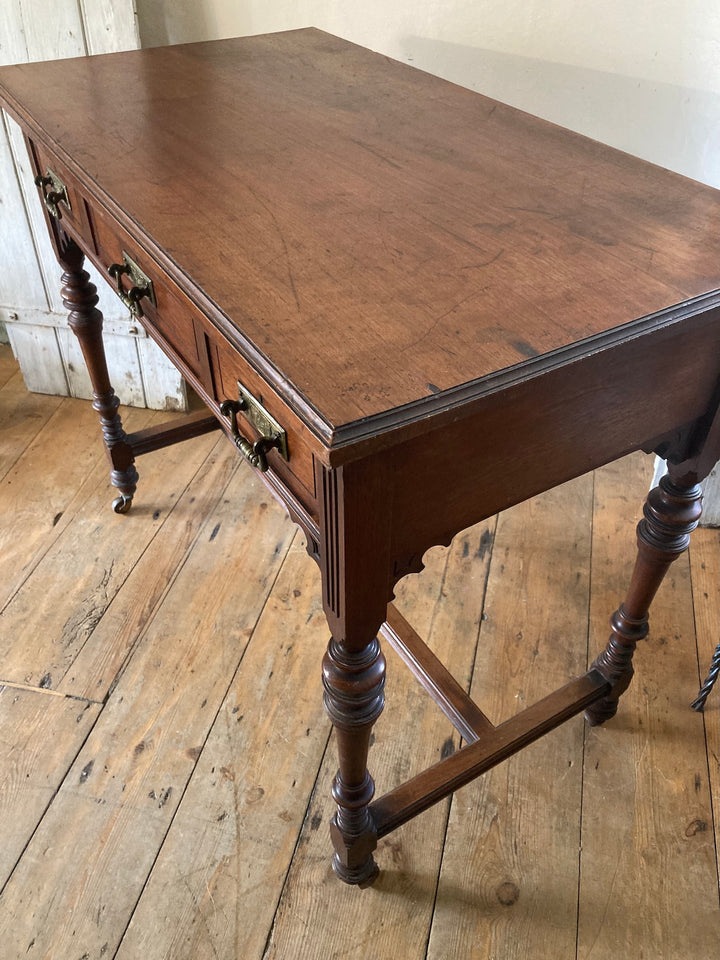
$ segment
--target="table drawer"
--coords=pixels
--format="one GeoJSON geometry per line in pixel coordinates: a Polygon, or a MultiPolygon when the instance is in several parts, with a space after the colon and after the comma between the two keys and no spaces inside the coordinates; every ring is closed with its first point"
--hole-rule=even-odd
{"type": "MultiPolygon", "coordinates": [[[[138,319],[158,341],[204,398],[218,407],[226,400],[238,400],[238,381],[286,431],[289,457],[287,461],[273,448],[266,454],[269,467],[312,516],[316,517],[312,434],[275,394],[251,366],[123,228],[105,212],[95,209],[91,214],[97,261],[106,270],[113,264],[122,265],[129,259],[152,284],[152,298],[144,297],[137,302],[142,314],[138,319]]],[[[261,435],[240,409],[237,414],[238,429],[249,441],[255,442],[261,435]]],[[[124,273],[121,277],[122,289],[126,295],[134,281],[124,273]]],[[[230,419],[223,418],[224,425],[230,430],[230,419]]]]}
{"type": "MultiPolygon", "coordinates": [[[[286,432],[288,460],[273,448],[267,452],[267,462],[270,470],[317,523],[317,516],[313,451],[318,445],[308,429],[274,392],[243,356],[231,345],[133,237],[105,210],[87,201],[78,184],[63,165],[44,147],[31,144],[37,171],[54,180],[43,187],[46,194],[55,188],[55,180],[61,180],[65,198],[57,202],[61,226],[71,232],[104,273],[117,264],[123,270],[112,280],[127,301],[134,287],[140,289],[150,280],[152,293],[132,301],[138,320],[156,340],[190,382],[211,405],[218,409],[224,400],[238,400],[238,383],[256,399],[286,432]]],[[[240,409],[236,414],[238,431],[253,444],[261,434],[240,409]]],[[[221,417],[229,433],[230,419],[221,417]]]]}
{"type": "MultiPolygon", "coordinates": [[[[138,268],[152,285],[152,294],[137,301],[138,319],[193,384],[211,399],[215,398],[204,329],[199,321],[200,313],[191,301],[167,278],[156,264],[122,227],[103,212],[96,210],[91,213],[96,254],[100,267],[106,271],[113,265],[125,266],[129,263],[138,268]]],[[[130,274],[120,274],[119,282],[125,297],[129,294],[135,282],[130,274]]],[[[112,282],[118,284],[117,277],[112,282]]]]}
{"type": "Polygon", "coordinates": [[[87,203],[78,183],[61,161],[41,144],[29,141],[29,147],[35,170],[37,185],[43,197],[47,212],[72,233],[92,244],[93,240],[87,203]],[[38,182],[41,177],[43,182],[38,182]]]}
{"type": "MultiPolygon", "coordinates": [[[[288,461],[284,460],[278,451],[272,449],[268,454],[268,462],[270,467],[317,521],[313,447],[317,443],[303,423],[273,391],[243,357],[216,330],[210,341],[211,362],[218,400],[238,400],[238,382],[242,385],[284,429],[287,435],[288,461]]],[[[240,410],[237,415],[240,431],[250,440],[258,440],[259,433],[240,410]]]]}

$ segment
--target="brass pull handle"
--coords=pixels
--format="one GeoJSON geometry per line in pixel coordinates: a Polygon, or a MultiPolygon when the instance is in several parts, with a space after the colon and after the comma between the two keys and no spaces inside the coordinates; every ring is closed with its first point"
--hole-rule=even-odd
{"type": "Polygon", "coordinates": [[[268,471],[267,452],[273,448],[281,448],[282,439],[279,435],[274,434],[262,437],[253,443],[247,439],[240,433],[237,421],[237,413],[241,410],[247,410],[247,404],[242,397],[240,400],[224,400],[220,407],[221,414],[229,420],[231,435],[236,446],[249,463],[261,472],[268,471]]]}
{"type": "Polygon", "coordinates": [[[55,218],[59,220],[62,218],[62,212],[59,206],[60,202],[64,203],[68,209],[71,209],[70,203],[66,187],[59,177],[48,169],[46,175],[39,174],[34,180],[37,187],[41,190],[44,204],[49,213],[55,218]]]}
{"type": "Polygon", "coordinates": [[[123,251],[123,263],[114,263],[108,269],[108,273],[116,282],[116,292],[123,303],[130,311],[133,316],[141,319],[144,315],[141,302],[146,297],[151,303],[156,304],[152,282],[129,256],[123,251]],[[125,290],[122,283],[122,278],[126,274],[133,284],[129,290],[125,290]]]}

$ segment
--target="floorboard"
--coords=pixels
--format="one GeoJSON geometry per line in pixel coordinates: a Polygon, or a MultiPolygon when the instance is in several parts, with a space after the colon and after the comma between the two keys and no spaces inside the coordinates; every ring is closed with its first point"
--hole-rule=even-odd
{"type": "MultiPolygon", "coordinates": [[[[28,393],[21,376],[18,369],[0,389],[0,480],[4,477],[35,438],[47,425],[52,416],[64,403],[63,398],[28,393]]],[[[0,345],[0,355],[8,355],[9,347],[0,345]]]]}
{"type": "Polygon", "coordinates": [[[4,890],[0,922],[0,941],[10,956],[98,957],[115,954],[225,695],[295,532],[280,509],[269,509],[260,483],[247,469],[241,483],[236,472],[216,510],[208,516],[198,546],[187,559],[128,664],[4,890]],[[206,590],[205,574],[213,570],[213,591],[206,590]],[[185,609],[181,621],[175,614],[180,603],[185,609]],[[32,909],[27,909],[28,891],[32,891],[32,909]]]}
{"type": "MultiPolygon", "coordinates": [[[[329,867],[329,787],[335,768],[334,742],[322,711],[319,671],[327,630],[319,599],[319,574],[293,525],[229,444],[211,435],[142,458],[139,495],[128,516],[113,515],[104,458],[89,403],[25,395],[6,347],[0,350],[0,643],[0,955],[3,960],[239,960],[397,960],[605,960],[629,957],[669,960],[717,956],[720,949],[716,826],[720,817],[720,689],[711,693],[704,716],[688,709],[720,634],[720,540],[717,531],[698,530],[689,555],[675,562],[653,608],[650,637],[638,648],[635,679],[612,722],[592,730],[576,718],[380,842],[381,877],[370,890],[351,889],[336,881],[329,867]]],[[[633,529],[652,470],[650,458],[634,455],[472,528],[426,557],[426,570],[400,584],[397,606],[494,722],[507,718],[584,668],[607,639],[608,618],[624,592],[634,554],[633,529]]],[[[392,651],[388,650],[387,707],[375,730],[371,767],[379,794],[460,746],[459,738],[392,651]]],[[[128,423],[153,422],[154,414],[128,410],[128,423]]]]}
{"type": "Polygon", "coordinates": [[[43,691],[29,690],[0,685],[0,821],[3,825],[0,849],[0,889],[2,889],[56,793],[99,715],[100,705],[43,691]]]}
{"type": "MultiPolygon", "coordinates": [[[[699,661],[698,685],[705,680],[720,639],[720,555],[720,530],[700,528],[695,532],[690,557],[693,601],[699,661]]],[[[720,682],[708,698],[703,713],[710,787],[713,806],[713,836],[715,840],[716,856],[718,852],[717,838],[720,818],[720,682]]]]}
{"type": "Polygon", "coordinates": [[[17,362],[13,355],[12,349],[6,344],[0,344],[0,390],[11,378],[21,376],[17,362]]]}
{"type": "MultiPolygon", "coordinates": [[[[525,958],[530,956],[574,958],[582,779],[583,720],[575,718],[454,795],[428,958],[525,958]]],[[[496,724],[505,720],[583,672],[586,658],[593,475],[588,475],[507,511],[499,517],[471,696],[496,724]]]]}
{"type": "MultiPolygon", "coordinates": [[[[333,743],[325,755],[315,790],[267,946],[265,960],[313,956],[332,957],[343,943],[344,957],[360,960],[371,955],[378,960],[395,960],[401,942],[404,956],[423,957],[431,926],[449,804],[446,800],[378,843],[377,858],[384,868],[372,889],[359,891],[337,882],[329,864],[326,825],[333,809],[327,790],[337,765],[333,743]]],[[[481,524],[457,538],[450,550],[435,549],[427,558],[427,570],[398,593],[398,607],[460,678],[471,676],[489,556],[486,546],[494,524],[481,524]],[[458,581],[459,590],[451,590],[449,584],[458,581]]],[[[378,795],[454,750],[459,743],[449,723],[391,650],[386,651],[388,666],[386,709],[376,726],[373,748],[373,772],[378,795]]]]}
{"type": "MultiPolygon", "coordinates": [[[[106,459],[102,448],[98,450],[97,435],[97,415],[87,402],[64,398],[57,410],[22,452],[4,478],[0,487],[0,514],[4,518],[0,535],[0,549],[10,574],[0,584],[0,609],[4,609],[61,537],[77,537],[76,520],[94,491],[99,487],[109,495],[106,459]],[[55,467],[50,467],[50,450],[73,451],[73,456],[59,459],[55,467]]],[[[135,424],[145,425],[149,416],[147,411],[128,410],[128,429],[135,424]]],[[[61,544],[60,551],[63,566],[67,552],[61,544]]]]}
{"type": "MultiPolygon", "coordinates": [[[[688,708],[698,688],[694,616],[687,554],[673,564],[653,604],[649,637],[639,645],[634,659],[636,675],[613,721],[604,727],[587,729],[583,792],[581,877],[579,897],[578,957],[584,960],[609,960],[625,954],[631,945],[632,955],[651,958],[716,957],[720,919],[710,793],[703,717],[688,708]]],[[[648,482],[647,463],[637,456],[596,473],[596,502],[593,545],[591,620],[591,650],[601,649],[607,635],[605,611],[629,575],[633,559],[632,543],[619,545],[620,531],[630,530],[639,518],[637,492],[648,482]]]]}

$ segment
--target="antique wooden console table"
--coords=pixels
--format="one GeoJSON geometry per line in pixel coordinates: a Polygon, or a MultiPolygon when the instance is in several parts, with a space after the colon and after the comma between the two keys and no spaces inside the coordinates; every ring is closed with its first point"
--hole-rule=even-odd
{"type": "Polygon", "coordinates": [[[648,629],[647,610],[667,568],[686,547],[700,512],[700,481],[720,454],[720,193],[314,29],[0,69],[0,101],[23,128],[63,276],[63,296],[90,370],[121,514],[129,508],[138,480],[133,459],[149,450],[221,426],[301,525],[322,575],[324,605],[332,637],[323,662],[324,701],[337,733],[340,767],[332,787],[338,809],[331,826],[336,874],[349,883],[368,883],[377,872],[372,853],[378,839],[582,709],[593,724],[611,717],[632,675],[632,650],[648,629]],[[649,496],[638,530],[638,561],[627,597],[612,618],[611,640],[587,673],[497,727],[473,703],[390,603],[397,580],[422,566],[423,553],[480,519],[640,447],[668,458],[669,474],[649,496]],[[82,266],[86,256],[104,271],[126,303],[204,399],[212,415],[192,416],[183,425],[125,435],[104,360],[95,290],[82,266]],[[466,740],[462,749],[377,800],[367,766],[370,732],[383,707],[384,661],[377,634],[394,646],[466,740]]]}

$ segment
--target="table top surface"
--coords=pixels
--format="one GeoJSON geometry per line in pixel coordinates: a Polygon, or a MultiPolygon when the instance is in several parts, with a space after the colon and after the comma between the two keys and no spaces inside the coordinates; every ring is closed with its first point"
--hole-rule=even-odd
{"type": "Polygon", "coordinates": [[[409,409],[420,415],[461,385],[481,385],[509,369],[531,372],[541,364],[587,352],[621,329],[694,298],[720,288],[720,192],[322,32],[311,29],[0,69],[0,100],[76,172],[95,198],[136,225],[148,247],[237,343],[251,343],[290,399],[295,395],[334,428],[409,409]]]}

